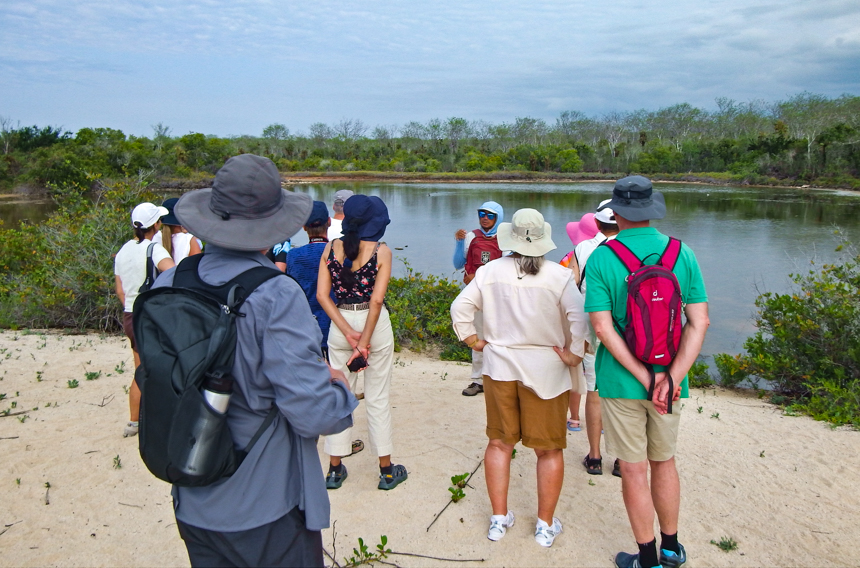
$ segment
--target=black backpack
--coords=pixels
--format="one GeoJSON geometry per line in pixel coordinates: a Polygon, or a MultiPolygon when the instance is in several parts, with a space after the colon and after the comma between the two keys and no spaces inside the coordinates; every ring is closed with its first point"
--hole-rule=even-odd
{"type": "Polygon", "coordinates": [[[140,294],[134,304],[134,333],[141,362],[134,376],[141,391],[139,430],[139,450],[145,465],[158,478],[179,486],[206,486],[233,474],[258,439],[275,418],[277,406],[273,407],[245,449],[236,451],[224,414],[215,411],[205,400],[201,391],[205,382],[214,379],[231,384],[237,336],[235,318],[243,316],[238,310],[250,294],[262,283],[283,273],[277,270],[261,266],[253,268],[220,286],[205,284],[197,273],[202,254],[186,258],[176,267],[172,287],[155,288],[140,294]]]}

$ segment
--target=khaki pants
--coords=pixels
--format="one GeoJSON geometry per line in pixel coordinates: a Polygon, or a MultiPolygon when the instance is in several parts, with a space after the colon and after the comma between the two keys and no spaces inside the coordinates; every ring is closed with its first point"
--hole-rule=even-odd
{"type": "MultiPolygon", "coordinates": [[[[390,455],[393,450],[391,417],[389,395],[393,365],[394,342],[392,329],[387,308],[383,307],[370,341],[371,350],[368,359],[369,366],[364,371],[364,400],[367,416],[370,445],[378,456],[390,455]]],[[[329,333],[328,344],[331,367],[344,371],[353,391],[360,374],[350,372],[345,365],[352,354],[352,349],[345,337],[336,325],[332,325],[329,333]]],[[[352,451],[352,437],[350,428],[340,433],[326,437],[324,450],[327,454],[341,457],[350,455],[352,451]]],[[[351,311],[341,309],[341,313],[352,328],[358,331],[363,329],[370,310],[351,311]]]]}

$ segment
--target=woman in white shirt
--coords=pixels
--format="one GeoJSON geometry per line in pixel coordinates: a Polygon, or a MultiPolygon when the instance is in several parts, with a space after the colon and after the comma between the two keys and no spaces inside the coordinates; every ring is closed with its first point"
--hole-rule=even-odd
{"type": "Polygon", "coordinates": [[[162,207],[169,211],[160,219],[163,225],[162,232],[162,246],[166,249],[173,259],[176,264],[185,258],[202,252],[200,241],[186,230],[180,223],[178,219],[174,214],[173,209],[179,198],[169,198],[163,202],[162,207]]]}
{"type": "MultiPolygon", "coordinates": [[[[152,263],[160,273],[174,266],[174,262],[169,254],[160,243],[152,240],[161,227],[160,218],[169,213],[166,208],[146,202],[135,207],[131,216],[135,238],[125,243],[115,257],[115,287],[117,295],[124,308],[123,319],[123,328],[130,342],[134,357],[135,369],[141,364],[134,337],[132,313],[134,302],[147,276],[147,251],[152,244],[152,263]]],[[[124,437],[133,436],[138,433],[138,425],[140,398],[140,391],[135,381],[132,379],[129,396],[130,419],[124,430],[124,437]]]]}
{"type": "Polygon", "coordinates": [[[562,345],[575,357],[583,357],[587,328],[583,297],[577,287],[571,271],[557,264],[544,261],[544,254],[556,248],[551,238],[551,227],[535,209],[523,209],[515,212],[511,223],[501,223],[497,232],[499,247],[514,253],[485,265],[452,304],[451,311],[455,333],[470,348],[484,353],[484,388],[489,442],[485,454],[486,482],[492,509],[488,538],[497,542],[514,523],[514,513],[506,508],[512,451],[517,441],[534,450],[537,456],[538,512],[535,539],[541,546],[549,547],[562,528],[561,522],[553,516],[562,487],[564,470],[563,450],[566,446],[566,418],[572,379],[569,367],[555,354],[554,347],[562,345]],[[485,340],[478,339],[473,320],[478,309],[483,311],[485,340]]]}

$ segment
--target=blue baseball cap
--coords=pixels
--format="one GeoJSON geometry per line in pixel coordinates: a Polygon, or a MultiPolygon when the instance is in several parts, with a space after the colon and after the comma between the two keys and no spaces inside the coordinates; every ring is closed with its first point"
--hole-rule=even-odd
{"type": "Polygon", "coordinates": [[[319,201],[314,201],[310,215],[305,225],[309,227],[317,227],[323,225],[329,218],[329,214],[326,203],[319,201]]]}

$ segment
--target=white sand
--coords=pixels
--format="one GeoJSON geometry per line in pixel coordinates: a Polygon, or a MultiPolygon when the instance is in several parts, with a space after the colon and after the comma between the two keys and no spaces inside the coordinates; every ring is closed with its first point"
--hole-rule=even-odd
{"type": "MultiPolygon", "coordinates": [[[[118,337],[43,335],[0,332],[0,412],[17,403],[11,413],[27,410],[23,424],[16,416],[0,417],[0,566],[188,566],[187,556],[174,524],[169,487],[151,476],[138,457],[137,438],[120,437],[128,410],[123,386],[131,381],[132,358],[126,341],[118,337]],[[101,370],[102,377],[86,382],[84,372],[101,370]],[[76,389],[66,387],[69,379],[80,381],[76,389]],[[46,482],[50,482],[49,504],[45,504],[46,482]],[[123,467],[114,469],[114,456],[119,456],[123,467]],[[121,374],[114,369],[124,361],[126,371],[121,374]]],[[[392,492],[377,491],[377,464],[369,449],[345,460],[351,475],[341,489],[331,492],[332,520],[337,522],[337,557],[340,561],[362,536],[373,548],[384,533],[392,550],[461,559],[486,559],[474,566],[611,566],[615,552],[636,549],[621,499],[620,480],[609,475],[614,456],[604,455],[604,476],[588,476],[579,463],[587,451],[586,432],[569,433],[565,485],[556,514],[566,527],[551,549],[540,548],[532,538],[536,512],[535,459],[530,450],[520,447],[513,465],[509,502],[518,522],[497,544],[485,539],[489,509],[482,468],[475,474],[464,500],[450,506],[429,531],[425,529],[448,500],[449,476],[475,469],[485,446],[483,397],[464,398],[459,391],[468,384],[469,367],[406,352],[397,355],[392,390],[396,443],[395,461],[409,468],[410,479],[392,492]]],[[[720,390],[696,392],[684,404],[678,455],[682,486],[680,537],[687,549],[691,566],[857,565],[860,546],[860,432],[832,428],[805,417],[790,417],[753,396],[720,390]],[[710,543],[724,536],[735,538],[739,549],[726,554],[710,543]]],[[[406,567],[454,564],[395,555],[388,560],[406,567]]],[[[358,407],[354,436],[367,441],[364,408],[358,407]]],[[[324,531],[325,548],[332,552],[332,531],[324,531]]]]}

